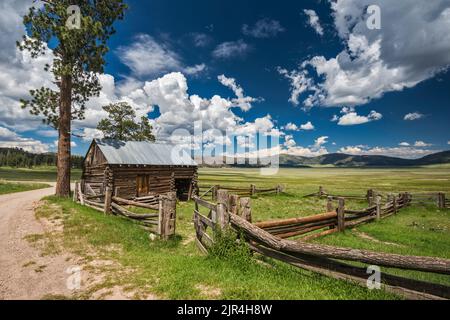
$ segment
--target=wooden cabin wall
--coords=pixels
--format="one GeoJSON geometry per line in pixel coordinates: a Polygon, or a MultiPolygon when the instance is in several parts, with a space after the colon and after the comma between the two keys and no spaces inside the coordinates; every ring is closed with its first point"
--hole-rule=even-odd
{"type": "Polygon", "coordinates": [[[168,166],[148,167],[118,167],[110,166],[113,183],[113,188],[117,192],[117,196],[128,199],[133,198],[137,196],[137,181],[139,176],[147,176],[149,183],[149,193],[160,194],[164,194],[175,190],[174,182],[173,179],[190,179],[196,182],[197,172],[197,167],[172,167],[168,166]]]}
{"type": "Polygon", "coordinates": [[[87,191],[86,184],[90,185],[93,190],[98,194],[103,194],[104,192],[106,180],[105,179],[105,175],[107,175],[107,163],[106,159],[100,149],[94,144],[93,144],[88,152],[83,167],[82,180],[81,187],[82,185],[82,190],[85,194],[87,191]]]}

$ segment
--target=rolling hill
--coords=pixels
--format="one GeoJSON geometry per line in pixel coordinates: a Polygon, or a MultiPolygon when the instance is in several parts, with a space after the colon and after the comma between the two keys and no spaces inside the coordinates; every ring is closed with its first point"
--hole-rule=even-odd
{"type": "Polygon", "coordinates": [[[417,166],[443,164],[450,163],[450,151],[444,151],[417,159],[407,159],[384,156],[370,155],[352,155],[336,153],[334,154],[329,154],[311,158],[298,156],[286,155],[280,155],[280,166],[285,167],[294,167],[317,166],[353,167],[400,167],[417,166]]]}

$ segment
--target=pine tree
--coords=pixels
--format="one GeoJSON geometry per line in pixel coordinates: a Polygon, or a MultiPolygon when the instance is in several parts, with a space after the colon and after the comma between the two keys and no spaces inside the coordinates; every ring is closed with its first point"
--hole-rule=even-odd
{"type": "Polygon", "coordinates": [[[101,120],[97,128],[97,129],[103,132],[105,138],[110,139],[124,141],[155,141],[155,137],[152,133],[152,127],[147,117],[143,116],[137,124],[135,120],[136,114],[133,108],[127,102],[119,102],[121,103],[110,104],[102,108],[108,113],[108,118],[101,120]]]}
{"type": "Polygon", "coordinates": [[[28,33],[21,42],[17,43],[19,49],[29,51],[32,58],[36,58],[47,53],[47,47],[52,48],[54,57],[52,65],[47,65],[44,70],[53,74],[58,89],[42,87],[30,91],[31,99],[22,101],[22,108],[29,108],[32,114],[43,116],[45,123],[51,125],[59,130],[58,153],[58,171],[56,195],[62,197],[70,197],[71,121],[76,119],[83,120],[86,102],[92,97],[98,95],[101,89],[98,75],[104,72],[105,61],[104,56],[108,52],[107,41],[115,32],[113,25],[115,21],[123,18],[126,7],[123,0],[44,0],[42,6],[30,8],[28,14],[24,16],[23,21],[28,33]]]}

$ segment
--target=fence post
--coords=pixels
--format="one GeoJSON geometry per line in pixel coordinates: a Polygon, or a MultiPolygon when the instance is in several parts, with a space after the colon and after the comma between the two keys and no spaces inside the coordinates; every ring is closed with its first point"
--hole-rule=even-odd
{"type": "Polygon", "coordinates": [[[277,185],[277,189],[276,192],[278,196],[282,191],[282,189],[283,189],[281,185],[277,185]]]}
{"type": "Polygon", "coordinates": [[[338,230],[339,232],[343,232],[345,229],[345,199],[343,198],[339,198],[339,203],[337,213],[338,226],[338,230]]]}
{"type": "Polygon", "coordinates": [[[336,209],[334,208],[333,207],[333,197],[329,196],[327,199],[327,212],[332,212],[336,209]]]}
{"type": "Polygon", "coordinates": [[[78,201],[78,182],[75,182],[75,188],[73,194],[73,202],[77,203],[78,201]]]}
{"type": "Polygon", "coordinates": [[[445,208],[445,193],[440,192],[439,194],[438,192],[438,207],[441,209],[445,208]]]}
{"type": "Polygon", "coordinates": [[[220,187],[217,185],[216,184],[213,188],[212,193],[212,200],[215,201],[217,200],[217,193],[220,187]]]}
{"type": "Polygon", "coordinates": [[[251,185],[251,196],[257,195],[256,194],[256,185],[252,184],[251,185]]]}
{"type": "Polygon", "coordinates": [[[217,193],[217,220],[216,222],[219,228],[219,229],[223,230],[227,227],[229,220],[228,210],[227,206],[228,202],[228,191],[224,190],[218,190],[217,193]]]}
{"type": "Polygon", "coordinates": [[[397,214],[398,211],[397,206],[397,196],[393,196],[393,202],[394,214],[397,214]]]}
{"type": "Polygon", "coordinates": [[[242,218],[251,223],[252,221],[251,198],[240,198],[241,216],[242,218]]]}
{"type": "Polygon", "coordinates": [[[237,195],[231,194],[233,195],[229,195],[228,200],[228,204],[229,212],[236,215],[239,215],[239,204],[240,204],[239,200],[239,196],[237,195]]]}
{"type": "Polygon", "coordinates": [[[159,211],[158,232],[162,240],[168,240],[171,236],[175,235],[176,225],[176,192],[171,192],[166,195],[161,195],[160,198],[159,211]]]}
{"type": "Polygon", "coordinates": [[[376,216],[377,216],[376,220],[379,221],[381,220],[381,215],[382,211],[381,206],[381,198],[382,200],[381,196],[377,196],[376,201],[376,216]]]}
{"type": "Polygon", "coordinates": [[[325,192],[323,187],[321,186],[319,186],[319,196],[321,196],[325,195],[325,192]]]}
{"type": "Polygon", "coordinates": [[[374,198],[374,191],[373,189],[369,189],[367,192],[366,199],[367,197],[367,201],[370,207],[371,205],[372,207],[374,200],[373,202],[374,198]]]}
{"type": "Polygon", "coordinates": [[[109,214],[111,214],[111,210],[112,196],[112,189],[108,186],[107,185],[105,192],[104,209],[104,213],[108,215],[109,214]]]}

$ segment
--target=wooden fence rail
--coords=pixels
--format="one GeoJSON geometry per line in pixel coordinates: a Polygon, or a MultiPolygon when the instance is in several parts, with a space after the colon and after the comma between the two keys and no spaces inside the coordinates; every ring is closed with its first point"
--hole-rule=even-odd
{"type": "Polygon", "coordinates": [[[251,197],[260,194],[269,194],[273,193],[278,194],[282,193],[284,190],[284,186],[278,185],[273,188],[258,188],[253,184],[248,187],[237,187],[218,185],[209,186],[207,185],[203,185],[199,186],[199,198],[205,198],[210,195],[213,201],[217,199],[217,194],[218,190],[224,190],[232,192],[236,195],[240,196],[251,197]]]}
{"type": "Polygon", "coordinates": [[[160,237],[161,239],[166,240],[175,235],[176,223],[176,193],[172,192],[165,195],[158,196],[156,201],[154,196],[142,198],[136,198],[132,200],[122,198],[115,196],[109,188],[105,188],[105,194],[102,195],[96,194],[94,189],[89,189],[89,196],[82,193],[80,184],[76,182],[73,200],[105,214],[112,214],[126,218],[134,221],[140,225],[146,230],[160,237]],[[133,207],[144,209],[152,212],[138,213],[131,211],[133,207]]]}
{"type": "MultiPolygon", "coordinates": [[[[361,211],[345,210],[345,199],[339,199],[338,208],[334,211],[315,216],[251,223],[251,211],[249,203],[244,206],[245,210],[236,206],[235,203],[243,203],[234,195],[229,195],[227,191],[220,190],[218,196],[218,203],[216,204],[195,197],[194,221],[197,237],[197,244],[205,254],[214,243],[215,231],[231,227],[242,235],[241,239],[246,240],[251,250],[265,256],[276,259],[295,266],[336,278],[356,281],[365,287],[367,279],[367,269],[346,264],[342,261],[349,261],[400,269],[410,270],[450,275],[450,260],[446,259],[431,257],[407,256],[316,244],[305,242],[305,238],[295,241],[285,239],[325,228],[330,228],[326,232],[336,232],[343,228],[352,227],[365,222],[383,218],[395,213],[410,203],[410,195],[406,193],[391,197],[383,206],[380,195],[375,201],[375,205],[361,211]],[[207,209],[207,214],[200,213],[200,208],[207,209]],[[243,213],[250,209],[250,215],[243,213]],[[225,220],[228,224],[221,224],[225,220]]],[[[450,299],[450,287],[388,274],[383,272],[382,281],[385,288],[390,291],[402,294],[410,298],[425,299],[450,299]]]]}

